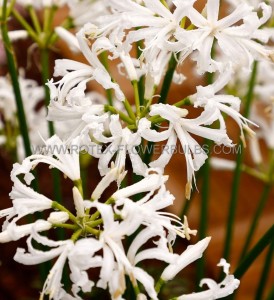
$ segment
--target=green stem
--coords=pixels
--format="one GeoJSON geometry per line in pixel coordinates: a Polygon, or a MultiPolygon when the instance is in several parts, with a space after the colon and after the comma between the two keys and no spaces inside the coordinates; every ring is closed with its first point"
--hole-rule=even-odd
{"type": "Polygon", "coordinates": [[[272,226],[259,241],[241,262],[234,273],[235,278],[240,279],[245,273],[253,263],[255,260],[269,244],[273,242],[274,232],[274,225],[272,225],[272,226]]]}
{"type": "Polygon", "coordinates": [[[155,290],[157,294],[159,294],[163,285],[165,284],[165,282],[161,277],[156,284],[155,286],[155,290]]]}
{"type": "Polygon", "coordinates": [[[40,24],[36,11],[31,4],[29,7],[28,5],[28,11],[32,21],[34,27],[38,35],[40,35],[42,30],[40,24]]]}
{"type": "MultiPolygon", "coordinates": [[[[42,79],[44,88],[45,96],[45,105],[48,106],[50,102],[50,92],[48,87],[46,83],[50,76],[49,63],[50,65],[49,54],[49,50],[45,48],[41,48],[43,49],[40,49],[41,55],[41,63],[42,79]]],[[[62,202],[61,182],[60,173],[57,169],[52,169],[53,185],[54,195],[54,199],[60,203],[62,202]]],[[[48,121],[48,131],[50,136],[53,136],[55,133],[54,125],[52,121],[48,121]]]]}
{"type": "Polygon", "coordinates": [[[175,71],[177,66],[177,62],[175,57],[173,54],[170,59],[167,72],[165,76],[160,94],[159,104],[160,103],[166,103],[167,97],[169,92],[173,77],[175,71]]]}
{"type": "Polygon", "coordinates": [[[135,101],[136,111],[137,117],[140,117],[140,101],[139,92],[138,83],[135,79],[132,83],[134,90],[134,95],[135,101]]]}
{"type": "Polygon", "coordinates": [[[55,201],[53,201],[52,204],[52,208],[57,210],[65,212],[69,215],[69,219],[76,224],[78,224],[79,221],[78,220],[76,216],[75,216],[67,209],[62,205],[59,203],[55,201]]]}
{"type": "Polygon", "coordinates": [[[268,295],[266,299],[267,300],[273,300],[274,298],[274,286],[273,286],[268,295]]]}
{"type": "Polygon", "coordinates": [[[29,35],[32,39],[34,41],[39,45],[40,45],[40,40],[39,38],[33,29],[27,22],[20,14],[16,9],[13,9],[12,12],[13,15],[16,19],[21,25],[28,33],[29,35]]]}
{"type": "Polygon", "coordinates": [[[25,152],[26,156],[30,156],[32,154],[31,149],[29,136],[27,123],[24,108],[18,77],[16,62],[14,53],[13,48],[8,35],[7,18],[7,0],[4,0],[2,10],[2,17],[3,19],[1,23],[1,29],[3,42],[6,54],[9,72],[11,79],[17,107],[18,119],[19,124],[21,133],[23,138],[25,152]]]}
{"type": "MultiPolygon", "coordinates": [[[[224,249],[223,257],[227,260],[229,260],[233,235],[234,226],[235,222],[235,218],[237,206],[239,190],[240,186],[241,173],[242,169],[241,167],[243,160],[243,155],[244,157],[243,151],[239,151],[236,161],[236,167],[234,171],[231,196],[230,201],[228,218],[224,249]]],[[[247,93],[245,107],[243,115],[246,119],[249,115],[252,102],[253,98],[255,84],[257,71],[257,62],[254,62],[253,68],[249,84],[249,88],[247,93]]],[[[240,142],[241,147],[243,150],[243,144],[244,143],[240,142]]]]}
{"type": "Polygon", "coordinates": [[[83,191],[83,187],[82,180],[80,179],[74,181],[74,186],[77,187],[77,188],[82,196],[82,198],[84,194],[83,191]]]}
{"type": "Polygon", "coordinates": [[[120,119],[121,119],[127,123],[128,124],[132,124],[132,126],[135,122],[128,116],[122,112],[118,110],[114,107],[110,105],[105,105],[104,108],[106,112],[111,112],[113,114],[119,114],[120,119]]]}
{"type": "Polygon", "coordinates": [[[274,250],[274,239],[273,239],[271,244],[270,245],[269,250],[267,254],[262,272],[262,273],[258,287],[256,294],[255,300],[259,300],[263,299],[263,294],[271,268],[272,261],[274,250]]]}
{"type": "Polygon", "coordinates": [[[55,13],[57,9],[57,7],[53,5],[54,6],[48,7],[47,6],[44,10],[44,20],[43,31],[44,35],[43,44],[46,49],[50,43],[52,36],[54,33],[52,26],[55,13]]]}
{"type": "Polygon", "coordinates": [[[242,260],[245,256],[248,250],[250,245],[260,217],[262,213],[264,208],[267,201],[272,188],[270,184],[266,184],[261,195],[261,198],[257,207],[255,211],[255,215],[254,216],[248,232],[247,237],[240,256],[240,260],[242,260]]]}
{"type": "Polygon", "coordinates": [[[128,113],[129,117],[133,120],[136,121],[136,117],[134,113],[130,104],[126,98],[123,103],[125,108],[128,113]]]}
{"type": "MultiPolygon", "coordinates": [[[[202,168],[201,172],[203,180],[202,182],[201,199],[200,220],[199,231],[198,229],[199,235],[199,240],[204,239],[207,235],[207,229],[209,209],[210,185],[210,161],[211,151],[208,151],[208,157],[205,162],[202,168]]],[[[197,274],[196,281],[197,289],[201,290],[200,281],[204,278],[205,268],[205,254],[197,262],[197,274]]],[[[213,142],[209,139],[205,139],[204,142],[206,149],[210,150],[213,146],[213,142]]],[[[211,73],[207,73],[206,78],[207,84],[210,85],[213,83],[213,76],[211,73]]],[[[212,50],[212,58],[214,55],[214,44],[212,50]]]]}
{"type": "Polygon", "coordinates": [[[52,225],[54,227],[67,229],[74,230],[74,231],[78,229],[79,227],[77,225],[69,224],[56,223],[52,225]]]}
{"type": "Polygon", "coordinates": [[[75,242],[78,240],[82,233],[82,229],[80,229],[75,232],[74,233],[71,238],[72,241],[75,242]]]}
{"type": "MultiPolygon", "coordinates": [[[[207,235],[208,214],[208,210],[210,191],[210,158],[209,156],[207,160],[206,160],[201,172],[202,174],[203,182],[202,180],[201,199],[200,218],[199,231],[198,229],[199,235],[199,240],[200,240],[204,239],[207,235]]],[[[197,264],[196,277],[196,284],[198,289],[200,289],[200,282],[203,277],[204,277],[205,269],[205,255],[204,255],[198,260],[197,264]]],[[[206,140],[206,145],[211,146],[212,144],[210,140],[206,140]]]]}
{"type": "MultiPolygon", "coordinates": [[[[108,58],[108,54],[107,51],[105,51],[100,54],[100,59],[103,65],[108,72],[109,73],[110,73],[109,70],[108,58]]],[[[111,106],[113,106],[113,98],[112,91],[111,89],[107,89],[106,91],[107,101],[108,99],[108,104],[111,106]]]]}

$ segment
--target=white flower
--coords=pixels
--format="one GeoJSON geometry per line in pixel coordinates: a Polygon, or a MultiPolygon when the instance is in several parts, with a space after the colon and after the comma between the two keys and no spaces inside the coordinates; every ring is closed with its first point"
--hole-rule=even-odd
{"type": "Polygon", "coordinates": [[[221,259],[219,264],[218,265],[218,266],[223,267],[224,273],[225,271],[226,276],[224,280],[218,284],[214,280],[210,279],[202,279],[200,283],[201,288],[205,283],[209,288],[209,289],[205,291],[200,292],[186,295],[183,295],[177,298],[179,300],[212,300],[226,297],[234,292],[234,290],[238,288],[240,283],[240,281],[239,280],[234,278],[234,276],[229,274],[229,269],[230,265],[224,260],[226,259],[221,259]]]}
{"type": "Polygon", "coordinates": [[[90,48],[88,42],[87,35],[91,25],[88,24],[78,32],[76,36],[78,40],[71,43],[74,48],[78,43],[80,51],[81,51],[90,65],[85,64],[70,60],[63,60],[56,63],[54,76],[64,76],[60,81],[53,83],[52,81],[48,82],[51,93],[51,99],[54,99],[61,103],[67,101],[69,102],[71,98],[78,97],[84,97],[87,83],[92,80],[96,81],[106,89],[114,89],[115,93],[117,99],[123,101],[125,97],[118,84],[113,82],[109,74],[97,56],[97,52],[90,48]]]}
{"type": "Polygon", "coordinates": [[[178,42],[173,45],[173,51],[181,52],[182,60],[193,51],[197,50],[198,52],[195,58],[197,61],[199,73],[202,73],[206,71],[213,72],[217,69],[224,70],[228,62],[234,65],[239,65],[249,69],[253,61],[259,59],[264,59],[273,60],[273,50],[267,49],[255,40],[266,43],[270,35],[262,29],[258,29],[271,17],[271,7],[263,3],[260,6],[263,13],[260,19],[255,11],[253,13],[253,7],[243,3],[239,4],[232,13],[222,19],[218,20],[220,0],[207,1],[206,10],[206,18],[193,7],[189,8],[187,12],[187,16],[196,29],[190,30],[178,29],[175,35],[178,42]],[[211,56],[211,52],[214,39],[216,39],[218,47],[226,57],[227,61],[215,61],[211,56]],[[239,25],[236,25],[238,21],[243,23],[239,25]]]}
{"type": "Polygon", "coordinates": [[[179,235],[184,238],[187,237],[189,238],[189,234],[196,234],[196,231],[188,229],[187,220],[184,226],[178,217],[170,213],[161,211],[162,210],[173,204],[174,197],[165,187],[165,183],[168,178],[159,174],[147,174],[145,178],[133,186],[127,187],[115,193],[112,197],[115,201],[117,207],[116,212],[126,221],[130,222],[129,228],[132,228],[132,233],[142,224],[149,227],[154,226],[162,230],[167,230],[170,242],[174,241],[177,235],[179,235]],[[134,195],[132,191],[136,190],[135,194],[140,193],[140,188],[144,192],[149,192],[143,198],[136,202],[129,199],[129,197],[134,195]],[[140,186],[139,191],[136,185],[140,186]],[[152,184],[154,180],[156,184],[152,184]],[[119,209],[122,205],[123,209],[119,209]]]}
{"type": "MultiPolygon", "coordinates": [[[[252,124],[256,126],[257,125],[241,115],[240,112],[240,108],[241,100],[237,97],[230,95],[222,95],[216,94],[220,91],[227,85],[230,80],[232,76],[231,70],[224,73],[220,74],[217,80],[212,84],[204,87],[202,86],[197,86],[197,93],[189,98],[194,102],[194,107],[205,107],[208,105],[214,106],[216,108],[221,112],[226,114],[235,120],[239,127],[241,131],[241,139],[245,144],[244,130],[246,130],[251,136],[255,134],[248,126],[248,123],[252,124]]],[[[225,130],[226,127],[224,118],[220,112],[219,119],[221,128],[225,130]]]]}
{"type": "MultiPolygon", "coordinates": [[[[98,165],[99,170],[101,175],[107,174],[109,170],[109,165],[114,155],[116,154],[116,158],[114,164],[118,168],[120,173],[124,173],[125,167],[126,156],[128,152],[132,165],[134,173],[138,175],[144,175],[146,171],[147,167],[142,161],[137,151],[136,147],[140,145],[141,141],[141,138],[138,133],[132,133],[127,127],[123,128],[120,122],[118,115],[111,115],[110,120],[109,128],[111,137],[106,137],[99,132],[95,133],[94,136],[97,141],[104,143],[110,143],[100,157],[98,165]]],[[[121,180],[118,181],[121,182],[121,180]]]]}
{"type": "MultiPolygon", "coordinates": [[[[99,36],[108,36],[111,44],[120,46],[125,50],[125,54],[129,52],[133,43],[140,41],[144,41],[144,48],[140,59],[141,63],[141,69],[146,72],[146,75],[150,77],[154,85],[159,85],[161,79],[166,72],[171,53],[167,46],[168,42],[174,38],[174,34],[177,28],[179,28],[182,20],[186,15],[188,8],[193,5],[194,0],[188,1],[173,1],[175,5],[175,9],[173,13],[159,1],[149,0],[137,4],[136,1],[129,0],[121,2],[112,0],[108,2],[114,13],[103,17],[99,19],[97,34],[99,36]],[[125,34],[126,36],[124,41],[125,34]]],[[[125,65],[127,65],[126,61],[120,56],[125,65]]],[[[132,79],[134,77],[128,76],[132,79]]],[[[148,91],[146,94],[150,94],[148,91]]]]}
{"type": "Polygon", "coordinates": [[[80,179],[79,151],[79,139],[75,139],[72,141],[71,148],[69,148],[62,142],[58,136],[55,135],[49,139],[45,143],[45,149],[46,153],[45,155],[39,154],[35,154],[27,158],[23,161],[23,165],[25,169],[25,173],[29,173],[29,171],[39,163],[44,163],[61,171],[62,173],[73,181],[76,181],[80,179]]]}
{"type": "Polygon", "coordinates": [[[83,150],[85,150],[92,156],[98,157],[101,152],[98,144],[91,138],[95,131],[104,131],[104,127],[109,118],[109,114],[104,112],[104,107],[103,103],[106,103],[106,99],[96,92],[90,92],[83,96],[79,95],[70,100],[70,103],[66,103],[62,104],[57,101],[51,100],[48,109],[48,114],[47,119],[56,122],[57,125],[62,125],[61,130],[60,127],[58,133],[66,142],[66,144],[70,145],[73,139],[80,136],[80,144],[83,145],[83,150]],[[85,145],[87,149],[84,149],[85,145]]]}
{"type": "Polygon", "coordinates": [[[18,248],[14,258],[14,260],[20,263],[27,265],[33,265],[45,262],[54,258],[58,257],[54,265],[51,269],[49,274],[46,280],[41,294],[40,299],[44,299],[44,295],[49,295],[49,299],[59,300],[60,299],[64,299],[63,297],[68,294],[62,289],[62,285],[61,281],[63,273],[63,269],[66,261],[71,250],[73,249],[74,245],[71,240],[59,241],[58,242],[50,240],[46,237],[38,234],[36,226],[32,229],[32,235],[28,238],[27,242],[28,248],[27,254],[24,249],[18,248]],[[43,251],[35,249],[32,244],[32,240],[34,240],[41,244],[51,248],[53,248],[47,251],[43,251]]]}
{"type": "Polygon", "coordinates": [[[164,281],[168,281],[173,279],[179,272],[194,261],[202,257],[202,255],[209,243],[211,238],[208,237],[204,239],[193,245],[188,246],[187,248],[173,263],[166,267],[161,276],[161,277],[164,281]]]}
{"type": "Polygon", "coordinates": [[[254,106],[252,110],[251,116],[256,122],[259,126],[259,129],[256,130],[256,133],[257,137],[263,139],[267,145],[268,149],[274,149],[274,102],[273,104],[268,106],[265,110],[263,114],[260,109],[260,108],[254,106]]]}
{"type": "Polygon", "coordinates": [[[87,271],[92,268],[97,268],[102,266],[103,258],[99,255],[94,254],[102,248],[102,243],[94,238],[86,238],[77,241],[74,246],[71,250],[68,256],[68,260],[71,273],[70,278],[73,284],[72,289],[73,293],[77,298],[77,293],[81,290],[84,292],[90,292],[95,284],[89,278],[87,271]]]}
{"type": "Polygon", "coordinates": [[[20,225],[20,226],[16,225],[15,220],[14,219],[11,223],[5,224],[4,225],[4,229],[0,234],[0,243],[6,243],[12,241],[16,241],[26,236],[30,235],[34,227],[37,232],[46,231],[47,231],[52,228],[52,224],[50,222],[42,220],[39,220],[33,223],[28,224],[24,225],[20,225]]]}
{"type": "Polygon", "coordinates": [[[149,164],[152,167],[164,168],[172,157],[172,155],[176,148],[177,139],[179,139],[185,155],[187,166],[187,174],[186,197],[189,198],[191,193],[193,176],[195,171],[199,170],[207,158],[207,154],[198,143],[190,134],[193,134],[212,140],[218,144],[223,144],[231,147],[231,141],[228,137],[224,129],[213,129],[205,127],[206,125],[210,125],[219,118],[220,112],[216,107],[208,104],[202,114],[197,119],[186,119],[185,117],[189,112],[185,109],[178,108],[167,104],[156,104],[151,106],[150,115],[155,116],[159,115],[170,122],[169,129],[165,131],[158,133],[154,130],[149,129],[150,125],[147,121],[142,121],[139,131],[141,136],[146,139],[154,142],[168,139],[166,147],[162,154],[157,160],[149,164]]]}
{"type": "Polygon", "coordinates": [[[82,27],[84,25],[92,20],[93,23],[96,24],[98,18],[103,15],[109,14],[108,8],[109,4],[108,1],[102,0],[68,0],[67,3],[69,7],[69,14],[73,21],[74,26],[78,28],[82,27]]]}
{"type": "Polygon", "coordinates": [[[212,157],[210,160],[210,164],[213,169],[216,170],[225,170],[230,171],[234,170],[236,166],[236,162],[231,160],[216,157],[212,157]]]}
{"type": "MultiPolygon", "coordinates": [[[[126,287],[125,284],[125,275],[127,274],[132,282],[133,286],[136,286],[136,280],[142,283],[146,291],[150,297],[155,300],[158,299],[154,286],[154,281],[152,277],[143,270],[133,265],[132,264],[127,257],[121,241],[123,238],[129,232],[128,222],[117,223],[114,219],[114,213],[111,206],[95,202],[86,202],[87,207],[96,207],[99,211],[104,221],[104,230],[101,232],[99,241],[103,244],[103,256],[102,265],[100,273],[100,280],[98,281],[97,286],[105,289],[109,286],[109,291],[113,298],[114,299],[120,299],[124,292],[126,287]]],[[[138,248],[143,244],[138,243],[138,248]]],[[[136,243],[135,247],[137,247],[136,243]]]]}
{"type": "Polygon", "coordinates": [[[112,168],[102,179],[98,184],[94,190],[91,196],[91,198],[94,202],[94,200],[99,200],[101,196],[106,189],[113,181],[118,180],[122,180],[120,179],[126,175],[120,173],[118,168],[113,166],[115,165],[113,163],[112,168]]]}
{"type": "MultiPolygon", "coordinates": [[[[43,87],[38,85],[34,80],[26,79],[24,78],[23,74],[20,74],[19,81],[25,113],[27,121],[30,139],[32,146],[35,147],[40,145],[42,141],[38,133],[39,132],[46,137],[48,136],[45,117],[46,115],[46,110],[44,106],[37,110],[37,107],[44,98],[44,91],[43,87]]],[[[0,112],[3,117],[4,124],[1,119],[0,123],[3,127],[9,125],[13,129],[14,135],[9,137],[11,139],[16,141],[18,160],[21,161],[25,158],[25,153],[21,136],[17,134],[18,129],[17,110],[13,87],[8,77],[0,77],[0,112]]],[[[6,138],[2,140],[6,143],[6,138]]],[[[0,136],[1,138],[2,132],[0,136]]]]}
{"type": "Polygon", "coordinates": [[[63,6],[67,3],[66,2],[65,0],[29,0],[17,0],[17,3],[23,6],[32,6],[36,9],[41,9],[46,7],[59,6],[57,7],[63,6]]]}

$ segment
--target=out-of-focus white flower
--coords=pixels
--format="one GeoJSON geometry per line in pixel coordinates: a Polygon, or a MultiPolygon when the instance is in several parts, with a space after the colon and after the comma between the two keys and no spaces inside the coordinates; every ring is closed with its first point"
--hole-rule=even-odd
{"type": "MultiPolygon", "coordinates": [[[[12,30],[14,31],[9,31],[8,34],[9,38],[11,42],[15,42],[22,39],[26,39],[28,36],[28,32],[25,30],[12,30]]],[[[2,42],[2,38],[0,33],[0,39],[2,42]]]]}
{"type": "MultiPolygon", "coordinates": [[[[33,149],[42,145],[42,140],[39,133],[46,138],[48,137],[48,131],[45,117],[46,115],[46,108],[43,106],[37,110],[37,107],[44,98],[44,91],[43,87],[38,85],[34,80],[26,79],[20,74],[19,81],[23,103],[29,131],[29,136],[33,149]]],[[[6,77],[0,77],[0,112],[3,118],[4,124],[0,119],[1,128],[6,129],[9,125],[13,136],[3,136],[3,144],[10,140],[16,141],[16,147],[18,159],[20,161],[24,160],[25,154],[22,138],[18,133],[17,108],[13,89],[10,80],[6,77]]],[[[10,135],[10,132],[6,133],[10,135]]]]}
{"type": "Polygon", "coordinates": [[[271,17],[271,7],[263,3],[259,4],[262,11],[262,17],[258,17],[257,13],[253,11],[254,8],[244,3],[238,4],[234,11],[222,19],[218,20],[219,12],[220,0],[207,1],[206,8],[206,18],[193,7],[189,8],[187,12],[187,16],[196,28],[192,30],[177,29],[175,36],[178,41],[173,46],[173,51],[181,52],[181,60],[197,49],[196,58],[199,72],[202,73],[206,71],[213,72],[217,70],[224,71],[227,64],[239,65],[249,69],[253,61],[258,59],[273,60],[273,50],[265,47],[255,40],[265,43],[269,38],[269,34],[262,29],[258,29],[271,17]],[[226,60],[216,61],[212,58],[211,53],[214,39],[217,40],[218,49],[226,56],[226,60]],[[238,21],[243,23],[239,25],[236,25],[238,21]]]}
{"type": "Polygon", "coordinates": [[[23,6],[32,6],[36,9],[40,9],[42,8],[55,6],[60,7],[65,5],[66,3],[66,1],[64,0],[17,0],[16,4],[17,3],[23,6]]]}
{"type": "Polygon", "coordinates": [[[236,166],[236,162],[231,160],[216,157],[212,157],[210,160],[210,164],[213,169],[218,170],[225,170],[230,171],[234,170],[236,166]]]}
{"type": "Polygon", "coordinates": [[[146,120],[142,121],[139,128],[140,134],[142,137],[150,141],[160,141],[168,139],[165,150],[157,160],[149,164],[152,167],[164,168],[171,158],[173,153],[176,149],[177,139],[179,139],[185,155],[187,166],[187,174],[186,197],[189,198],[191,193],[193,176],[195,171],[199,170],[204,163],[207,157],[206,153],[194,138],[189,134],[193,134],[212,140],[218,144],[223,144],[227,146],[231,146],[231,141],[228,137],[225,129],[213,129],[205,127],[206,125],[210,125],[220,117],[220,111],[213,106],[208,104],[202,114],[197,119],[186,119],[185,117],[189,112],[185,109],[178,108],[167,104],[156,104],[151,106],[150,115],[155,116],[159,115],[170,122],[169,129],[165,131],[158,133],[154,130],[150,130],[150,123],[146,120]]]}
{"type": "Polygon", "coordinates": [[[69,9],[69,14],[72,20],[75,27],[79,28],[83,26],[87,23],[91,21],[95,24],[97,23],[97,19],[101,18],[100,17],[100,16],[109,14],[109,2],[104,0],[68,0],[67,5],[68,3],[69,9]]]}
{"type": "Polygon", "coordinates": [[[239,287],[240,281],[234,277],[235,276],[229,274],[229,269],[230,265],[224,260],[226,259],[221,259],[219,264],[217,265],[224,268],[223,269],[223,270],[226,275],[225,279],[221,282],[219,284],[214,281],[215,280],[209,279],[202,279],[200,283],[201,288],[205,283],[209,288],[208,290],[196,293],[184,295],[181,296],[176,298],[178,300],[212,300],[226,297],[231,294],[239,287]]]}
{"type": "Polygon", "coordinates": [[[256,130],[256,133],[257,137],[263,139],[267,145],[268,149],[274,149],[274,101],[273,104],[268,106],[265,110],[264,114],[259,108],[253,107],[252,111],[251,116],[256,122],[259,125],[259,129],[256,130]]]}

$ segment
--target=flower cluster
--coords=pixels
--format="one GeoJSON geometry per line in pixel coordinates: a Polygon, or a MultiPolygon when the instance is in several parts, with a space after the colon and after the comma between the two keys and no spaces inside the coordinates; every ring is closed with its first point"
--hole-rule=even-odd
{"type": "MultiPolygon", "coordinates": [[[[28,265],[36,264],[57,258],[45,282],[41,296],[49,295],[50,299],[79,299],[79,292],[90,292],[95,285],[103,289],[108,289],[113,299],[121,299],[126,289],[126,276],[128,276],[136,292],[136,296],[146,299],[145,295],[139,289],[138,281],[143,285],[145,293],[152,299],[158,299],[154,280],[149,273],[139,266],[143,260],[156,259],[166,264],[158,280],[166,282],[173,279],[181,270],[194,261],[200,258],[208,245],[210,238],[205,239],[189,247],[181,254],[177,254],[172,251],[172,247],[177,237],[189,239],[191,235],[196,235],[196,230],[189,229],[186,217],[183,224],[175,215],[162,211],[173,203],[174,196],[164,187],[168,177],[162,175],[159,169],[148,169],[145,178],[135,184],[119,189],[111,195],[105,203],[98,202],[110,184],[121,176],[118,168],[113,165],[111,170],[102,179],[93,191],[90,200],[84,200],[79,187],[80,175],[79,155],[69,151],[60,155],[57,151],[49,155],[33,155],[25,159],[22,164],[15,164],[11,176],[14,185],[10,194],[13,206],[0,212],[0,216],[6,218],[0,237],[0,243],[18,240],[23,237],[27,237],[27,250],[18,247],[14,259],[18,262],[28,265]],[[75,183],[71,198],[74,204],[74,212],[70,211],[59,203],[51,200],[45,196],[36,192],[29,186],[34,178],[30,171],[40,163],[49,165],[58,169],[75,183]],[[71,239],[59,241],[53,241],[40,233],[57,227],[62,227],[72,230],[71,239]],[[52,210],[46,220],[39,219],[30,224],[20,226],[18,222],[25,216],[48,210],[52,210]],[[62,273],[66,261],[69,265],[73,296],[67,293],[62,287],[62,273]],[[88,269],[101,268],[97,282],[89,278],[88,269]],[[49,251],[42,251],[33,247],[33,240],[48,247],[49,251]],[[124,239],[131,236],[133,241],[128,245],[124,244],[124,239]],[[134,202],[134,195],[142,195],[140,201],[134,202]],[[143,248],[149,241],[153,241],[153,247],[143,248]]],[[[218,285],[212,286],[207,278],[200,283],[209,285],[209,290],[201,293],[181,296],[177,299],[189,299],[211,295],[212,299],[222,295],[229,295],[238,287],[239,281],[229,274],[227,265],[225,261],[221,261],[220,266],[224,267],[226,278],[218,285]]],[[[46,143],[56,145],[62,145],[61,140],[55,135],[46,143]]],[[[71,142],[76,145],[78,140],[71,142]]]]}

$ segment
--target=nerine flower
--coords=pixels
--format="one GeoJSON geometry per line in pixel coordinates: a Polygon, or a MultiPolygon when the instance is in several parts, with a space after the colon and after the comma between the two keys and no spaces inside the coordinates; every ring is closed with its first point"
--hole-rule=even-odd
{"type": "MultiPolygon", "coordinates": [[[[188,264],[199,258],[210,240],[208,238],[188,248],[185,253],[179,255],[171,251],[172,245],[178,235],[185,239],[197,232],[189,229],[186,219],[183,225],[175,216],[160,211],[173,203],[174,198],[165,188],[166,177],[158,170],[152,169],[145,174],[145,178],[134,184],[118,190],[104,203],[97,202],[109,185],[119,177],[119,169],[113,166],[109,173],[101,180],[93,192],[90,200],[84,200],[78,188],[74,187],[72,192],[76,215],[74,215],[66,209],[62,209],[47,198],[28,187],[34,176],[29,173],[33,166],[39,163],[45,163],[57,168],[74,181],[80,178],[78,172],[78,156],[71,153],[62,154],[54,152],[55,158],[49,155],[32,156],[24,160],[22,164],[15,165],[12,175],[14,185],[11,195],[13,199],[13,207],[0,212],[0,216],[7,217],[3,231],[0,235],[0,242],[6,242],[28,236],[27,243],[27,250],[18,247],[14,260],[27,265],[38,264],[49,260],[56,259],[55,263],[45,281],[41,296],[48,295],[50,299],[81,299],[79,292],[90,292],[95,285],[104,289],[108,289],[113,299],[121,299],[126,287],[126,275],[129,277],[134,287],[138,288],[138,281],[142,284],[147,295],[152,299],[158,299],[154,280],[143,268],[137,265],[142,261],[156,258],[167,265],[162,275],[165,280],[169,280],[188,264]],[[54,241],[38,233],[42,231],[47,231],[56,226],[69,222],[74,224],[64,224],[72,228],[76,227],[75,232],[70,240],[54,241]],[[45,220],[40,219],[32,223],[19,226],[14,222],[25,215],[51,208],[58,208],[45,220]],[[63,289],[61,281],[64,265],[68,261],[73,296],[63,289]],[[133,234],[140,226],[144,226],[131,243],[127,251],[122,242],[124,238],[133,234]],[[88,270],[100,267],[100,273],[97,282],[93,281],[89,278],[88,270]],[[43,245],[47,246],[48,250],[44,251],[36,249],[33,244],[33,240],[43,245]],[[133,202],[132,197],[146,192],[140,201],[133,202]],[[149,248],[143,248],[148,241],[153,241],[154,245],[149,248]],[[91,215],[91,209],[97,211],[91,215]],[[24,175],[24,182],[19,180],[24,175]],[[191,249],[191,258],[188,256],[191,249]]],[[[57,145],[62,145],[56,135],[48,144],[55,140],[57,145]]],[[[143,293],[139,296],[145,297],[143,293]]]]}
{"type": "Polygon", "coordinates": [[[97,22],[97,20],[100,16],[105,15],[109,13],[109,9],[108,11],[109,6],[108,1],[102,0],[69,0],[67,4],[68,4],[69,8],[69,14],[72,19],[73,23],[76,28],[79,28],[83,26],[91,20],[95,25],[97,22]]]}
{"type": "Polygon", "coordinates": [[[89,147],[85,150],[97,158],[101,151],[97,151],[99,146],[95,141],[90,138],[96,132],[105,130],[104,125],[108,121],[109,117],[108,113],[105,113],[103,104],[106,99],[96,92],[88,92],[83,98],[79,97],[75,98],[69,103],[60,104],[60,102],[53,100],[50,101],[50,105],[48,107],[48,112],[47,119],[56,122],[59,126],[62,125],[59,130],[59,134],[66,143],[66,144],[70,145],[73,139],[79,136],[81,145],[89,147]]]}
{"type": "Polygon", "coordinates": [[[196,293],[189,294],[180,296],[175,299],[180,300],[212,300],[226,297],[234,292],[234,290],[238,288],[240,283],[240,281],[234,277],[235,276],[229,274],[229,269],[230,265],[224,260],[226,259],[221,259],[218,265],[217,266],[223,267],[224,272],[226,276],[224,280],[218,284],[214,280],[206,278],[207,279],[202,279],[200,283],[200,287],[204,286],[202,285],[206,285],[210,288],[208,290],[196,293]]]}
{"type": "Polygon", "coordinates": [[[54,76],[64,76],[61,80],[57,82],[49,81],[48,83],[51,93],[51,98],[63,104],[66,101],[70,102],[74,97],[84,97],[87,82],[94,80],[98,82],[105,89],[114,89],[115,93],[117,99],[123,101],[125,97],[118,84],[113,82],[109,74],[97,56],[97,52],[89,48],[88,33],[87,26],[90,31],[90,26],[87,25],[83,28],[76,34],[77,40],[76,42],[73,38],[73,46],[78,46],[80,51],[82,52],[89,64],[89,65],[66,59],[64,60],[58,61],[55,67],[54,76]]]}
{"type": "Polygon", "coordinates": [[[156,104],[151,106],[150,116],[160,116],[170,122],[167,130],[158,133],[154,130],[150,129],[151,124],[146,118],[139,121],[139,131],[141,136],[146,139],[153,142],[167,140],[166,147],[158,159],[149,164],[152,167],[164,168],[171,158],[176,148],[177,139],[179,139],[185,155],[187,170],[187,174],[186,197],[189,198],[192,187],[192,182],[195,171],[199,170],[207,158],[207,155],[203,149],[191,135],[192,134],[206,138],[211,140],[218,144],[223,144],[227,146],[231,146],[231,141],[228,137],[224,129],[215,129],[204,127],[210,125],[219,118],[220,112],[217,108],[212,105],[207,105],[201,115],[195,119],[189,119],[185,118],[188,113],[189,112],[185,109],[178,108],[167,104],[156,104]]]}
{"type": "Polygon", "coordinates": [[[207,1],[206,8],[206,17],[197,11],[194,7],[190,7],[187,11],[187,16],[195,27],[193,30],[178,29],[175,35],[177,42],[170,46],[172,50],[181,53],[181,61],[194,51],[197,51],[195,58],[197,61],[198,70],[201,74],[206,71],[213,72],[217,70],[224,71],[227,64],[238,65],[249,69],[253,61],[258,59],[273,60],[273,50],[267,48],[258,42],[259,41],[264,43],[268,41],[269,34],[262,29],[258,29],[271,17],[271,7],[262,2],[260,6],[263,15],[259,18],[257,13],[253,11],[254,8],[245,3],[241,3],[236,7],[234,11],[222,19],[218,19],[219,13],[220,0],[207,1]],[[211,53],[213,43],[216,38],[218,49],[226,56],[226,61],[217,61],[212,58],[211,53]],[[243,23],[239,25],[235,25],[239,22],[243,23]]]}
{"type": "Polygon", "coordinates": [[[101,131],[95,132],[94,136],[97,141],[104,143],[110,143],[101,155],[99,160],[98,167],[101,175],[106,175],[109,170],[109,165],[114,155],[116,154],[114,165],[123,173],[125,169],[126,156],[128,153],[132,163],[133,170],[136,174],[144,176],[147,168],[140,157],[137,151],[136,147],[140,145],[141,141],[140,134],[131,132],[128,128],[122,128],[118,115],[111,115],[109,125],[110,137],[107,137],[100,132],[101,131]]]}
{"type": "Polygon", "coordinates": [[[224,73],[221,73],[216,81],[212,84],[204,87],[199,85],[197,88],[197,93],[191,96],[190,97],[195,107],[205,107],[209,105],[214,107],[220,111],[219,118],[220,123],[220,127],[225,130],[226,126],[224,118],[221,113],[224,113],[233,118],[240,128],[242,141],[245,142],[244,131],[245,129],[251,136],[255,134],[249,127],[248,125],[251,124],[256,126],[257,125],[241,115],[240,108],[241,100],[237,97],[230,95],[218,94],[228,83],[231,80],[232,74],[231,70],[224,73]]]}

